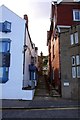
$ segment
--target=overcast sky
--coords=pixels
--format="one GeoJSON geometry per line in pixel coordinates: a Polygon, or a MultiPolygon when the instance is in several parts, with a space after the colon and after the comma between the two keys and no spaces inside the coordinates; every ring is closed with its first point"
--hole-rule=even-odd
{"type": "Polygon", "coordinates": [[[48,49],[46,45],[47,41],[47,29],[48,31],[50,26],[50,22],[51,6],[51,1],[53,0],[0,0],[0,5],[4,4],[7,7],[18,15],[23,18],[23,15],[26,14],[28,15],[29,21],[29,29],[32,41],[33,41],[38,48],[38,54],[40,54],[41,50],[45,56],[46,55],[48,54],[48,49]]]}

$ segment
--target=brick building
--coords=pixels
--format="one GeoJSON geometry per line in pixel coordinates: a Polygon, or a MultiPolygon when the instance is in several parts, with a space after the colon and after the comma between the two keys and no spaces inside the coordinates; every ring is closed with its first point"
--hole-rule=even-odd
{"type": "MultiPolygon", "coordinates": [[[[76,35],[76,40],[78,37],[78,41],[80,40],[79,35],[79,31],[80,17],[80,6],[79,2],[59,2],[61,3],[52,2],[51,20],[50,31],[47,32],[47,42],[49,54],[49,59],[48,57],[49,63],[49,72],[48,70],[49,78],[49,83],[53,86],[55,90],[57,90],[62,97],[68,98],[72,98],[74,93],[74,98],[77,92],[75,90],[75,89],[78,90],[77,88],[78,82],[77,83],[78,78],[76,78],[75,83],[73,82],[69,83],[69,80],[73,80],[69,70],[71,70],[71,62],[70,63],[71,57],[70,55],[72,55],[74,56],[73,51],[78,51],[74,54],[77,55],[79,54],[79,51],[76,49],[80,49],[77,47],[80,47],[78,42],[78,46],[74,47],[74,50],[70,48],[72,48],[72,46],[70,46],[70,31],[71,31],[75,31],[72,34],[76,35]],[[67,89],[72,91],[67,92],[67,89]],[[72,26],[76,26],[76,27],[70,27],[72,26]],[[72,53],[70,54],[70,51],[72,51],[72,53]],[[66,73],[65,75],[62,73],[66,73]],[[75,29],[75,30],[76,31],[72,30],[75,29]],[[68,63],[69,65],[69,66],[67,65],[68,63]],[[74,90],[75,92],[75,93],[73,92],[74,90]],[[70,74],[70,77],[67,76],[69,76],[70,74]],[[67,88],[69,87],[70,89],[67,88]],[[68,83],[67,81],[68,79],[68,83]],[[76,86],[75,84],[76,82],[76,86]]],[[[79,74],[80,74],[80,70],[79,70],[79,74]]],[[[78,68],[76,69],[80,69],[80,68],[78,68]]],[[[72,71],[76,71],[74,70],[72,70],[72,71]]]]}

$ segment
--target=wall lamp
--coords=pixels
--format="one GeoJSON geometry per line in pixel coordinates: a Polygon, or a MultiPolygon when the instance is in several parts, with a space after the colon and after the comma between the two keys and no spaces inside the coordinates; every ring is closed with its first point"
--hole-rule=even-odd
{"type": "Polygon", "coordinates": [[[23,54],[28,48],[29,51],[30,56],[31,55],[31,51],[29,47],[26,45],[24,45],[23,48],[23,54]]]}
{"type": "Polygon", "coordinates": [[[26,45],[24,45],[24,52],[27,50],[28,46],[26,45]]]}

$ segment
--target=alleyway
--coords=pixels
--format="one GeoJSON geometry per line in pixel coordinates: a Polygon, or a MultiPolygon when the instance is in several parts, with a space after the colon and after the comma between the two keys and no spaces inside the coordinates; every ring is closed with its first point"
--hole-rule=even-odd
{"type": "Polygon", "coordinates": [[[35,97],[38,97],[36,96],[41,97],[49,97],[49,92],[47,86],[46,81],[44,76],[40,76],[38,82],[37,89],[36,87],[35,97]]]}
{"type": "Polygon", "coordinates": [[[46,76],[40,76],[38,80],[37,88],[36,89],[34,99],[46,99],[47,97],[47,100],[52,99],[52,100],[56,98],[55,97],[59,98],[60,96],[58,92],[52,87],[50,91],[48,87],[50,86],[47,85],[47,81],[45,77],[46,76]]]}

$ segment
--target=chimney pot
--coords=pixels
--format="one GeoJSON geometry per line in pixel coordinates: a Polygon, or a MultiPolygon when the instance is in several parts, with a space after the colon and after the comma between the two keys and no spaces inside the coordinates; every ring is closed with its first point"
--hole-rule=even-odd
{"type": "Polygon", "coordinates": [[[28,17],[25,13],[24,18],[26,21],[27,26],[28,24],[28,17]]]}

